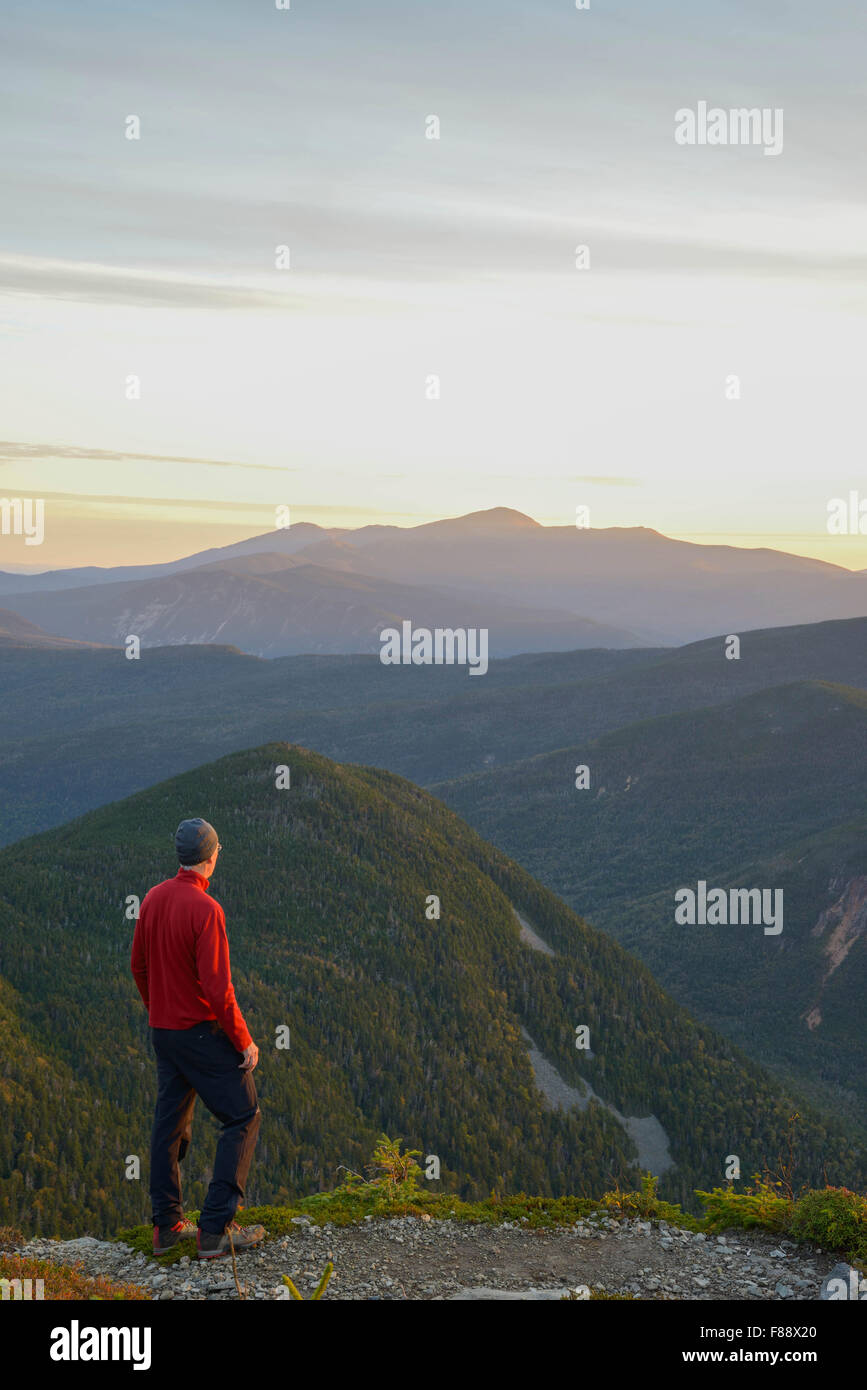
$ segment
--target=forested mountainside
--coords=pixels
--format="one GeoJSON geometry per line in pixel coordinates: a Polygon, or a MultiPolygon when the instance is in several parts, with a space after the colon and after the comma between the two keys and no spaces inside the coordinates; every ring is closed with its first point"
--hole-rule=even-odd
{"type": "MultiPolygon", "coordinates": [[[[860,1186],[867,1180],[865,1148],[837,1122],[825,1119],[666,996],[643,965],[597,931],[424,791],[386,772],[334,763],[294,746],[272,744],[222,759],[0,852],[0,939],[2,1090],[8,1120],[0,1135],[0,1221],[51,1234],[109,1230],[148,1218],[147,1155],[155,1084],[145,1014],[128,969],[133,922],[126,914],[129,899],[175,871],[172,835],[180,818],[201,814],[217,826],[224,848],[212,889],[226,908],[237,994],[262,1052],[257,1077],[264,1120],[247,1201],[271,1202],[333,1186],[341,1164],[360,1171],[382,1130],[441,1160],[441,1187],[472,1198],[497,1191],[592,1195],[639,1177],[634,1121],[653,1117],[670,1154],[659,1192],[691,1206],[695,1189],[721,1183],[729,1154],[738,1154],[746,1178],[786,1152],[790,1115],[798,1110],[795,1182],[860,1186]],[[585,1094],[585,1108],[552,1109],[539,1086],[585,1094]],[[588,1027],[590,1052],[576,1050],[576,1027],[588,1027]],[[134,1155],[142,1158],[142,1180],[125,1176],[134,1155]],[[290,786],[276,787],[280,766],[290,767],[290,786]],[[290,1047],[275,1046],[288,1027],[290,1047]]],[[[213,1124],[198,1111],[187,1173],[188,1206],[201,1200],[213,1124]]]]}
{"type": "Polygon", "coordinates": [[[433,789],[483,834],[646,962],[662,985],[690,1010],[829,1106],[863,1128],[867,1108],[867,1052],[862,1003],[867,985],[867,918],[859,908],[860,879],[867,875],[867,785],[862,774],[867,748],[867,692],[810,681],[767,690],[720,706],[633,724],[603,737],[528,760],[494,774],[471,775],[433,789]],[[679,927],[674,921],[675,893],[701,880],[711,887],[765,887],[783,893],[784,923],[778,936],[749,925],[679,927]],[[574,770],[588,766],[590,786],[578,790],[574,770]]]}
{"type": "Polygon", "coordinates": [[[595,650],[520,656],[490,663],[485,677],[470,680],[464,667],[387,667],[374,656],[291,657],[267,662],[225,647],[173,647],[145,650],[138,661],[127,661],[122,650],[68,651],[0,650],[0,844],[43,830],[224,754],[277,739],[302,744],[335,759],[385,767],[424,786],[510,764],[600,736],[637,721],[721,704],[789,681],[820,680],[867,688],[867,618],[743,633],[740,660],[726,661],[723,636],[671,650],[595,650]],[[147,759],[134,755],[146,746],[147,759]]]}

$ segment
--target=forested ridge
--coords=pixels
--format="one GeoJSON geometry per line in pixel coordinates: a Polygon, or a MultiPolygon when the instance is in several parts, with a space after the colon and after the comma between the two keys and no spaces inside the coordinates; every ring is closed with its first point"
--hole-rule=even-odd
{"type": "MultiPolygon", "coordinates": [[[[727,1154],[738,1153],[745,1177],[777,1159],[786,1147],[789,1116],[798,1109],[796,1182],[864,1185],[867,1156],[838,1123],[824,1120],[664,995],[645,967],[579,917],[427,793],[389,773],[335,763],[292,745],[274,744],[226,757],[0,852],[0,1076],[6,1121],[0,1132],[0,1221],[47,1233],[103,1232],[148,1218],[147,1157],[155,1081],[146,1017],[128,968],[133,922],[125,916],[125,902],[176,870],[171,836],[180,818],[200,814],[216,825],[224,848],[211,889],[226,909],[236,992],[262,1055],[256,1075],[264,1118],[247,1202],[275,1202],[335,1185],[341,1165],[361,1170],[382,1130],[441,1160],[443,1188],[473,1199],[493,1191],[591,1195],[638,1178],[632,1141],[606,1110],[592,1102],[585,1112],[549,1110],[535,1085],[522,1026],[565,1081],[580,1088],[582,1077],[624,1114],[655,1114],[668,1134],[676,1168],[661,1179],[659,1193],[692,1206],[694,1189],[720,1183],[727,1154]],[[521,942],[513,907],[524,914],[557,955],[544,955],[521,942]],[[575,1050],[575,1027],[588,1024],[593,1057],[575,1050]],[[142,1158],[141,1181],[124,1176],[130,1155],[142,1158]],[[439,921],[424,915],[430,894],[442,901],[439,921]],[[291,786],[276,788],[276,767],[291,768],[291,786]],[[288,1050],[274,1045],[280,1027],[291,1030],[288,1050]]],[[[198,1107],[186,1170],[188,1206],[201,1201],[214,1125],[198,1107]]]]}
{"type": "Polygon", "coordinates": [[[660,984],[691,1011],[860,1130],[867,1133],[867,1054],[863,1002],[867,981],[867,931],[859,915],[852,920],[847,950],[832,970],[830,934],[820,923],[852,882],[867,874],[867,786],[862,772],[867,751],[867,691],[825,682],[799,682],[755,693],[719,706],[653,719],[486,774],[474,774],[431,789],[478,830],[647,964],[660,984]],[[785,924],[778,936],[767,936],[756,926],[683,927],[674,923],[675,892],[700,880],[721,888],[762,885],[782,892],[785,924]],[[581,764],[590,770],[590,787],[576,790],[575,768],[581,764]],[[821,1021],[810,1012],[821,1001],[821,1021]]]}
{"type": "Polygon", "coordinates": [[[126,661],[122,650],[70,651],[3,649],[0,653],[0,686],[4,715],[0,729],[0,845],[54,826],[224,754],[285,738],[336,759],[380,766],[426,786],[494,766],[498,770],[539,754],[568,747],[653,717],[716,705],[789,681],[820,680],[867,688],[867,617],[743,633],[741,661],[725,661],[722,636],[674,649],[592,650],[520,656],[491,662],[483,679],[470,680],[461,667],[384,667],[376,656],[308,656],[261,660],[219,645],[147,649],[139,662],[126,661]],[[166,700],[172,700],[172,719],[165,719],[166,700]],[[129,754],[146,746],[146,760],[129,754]]]}

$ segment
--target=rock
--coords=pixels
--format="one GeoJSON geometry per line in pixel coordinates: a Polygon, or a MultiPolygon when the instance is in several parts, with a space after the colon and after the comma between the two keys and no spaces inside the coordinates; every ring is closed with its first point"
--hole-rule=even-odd
{"type": "Polygon", "coordinates": [[[31,1242],[29,1248],[35,1253],[39,1251],[41,1257],[63,1261],[91,1257],[100,1253],[102,1247],[113,1249],[110,1243],[102,1242],[95,1238],[86,1236],[67,1241],[52,1240],[42,1243],[31,1242]]]}
{"type": "Polygon", "coordinates": [[[566,1290],[536,1289],[530,1289],[518,1291],[496,1289],[485,1287],[479,1288],[462,1288],[456,1293],[451,1295],[450,1301],[476,1301],[480,1300],[491,1301],[497,1300],[502,1301],[510,1300],[533,1301],[559,1301],[563,1299],[566,1290]]]}
{"type": "MultiPolygon", "coordinates": [[[[315,1226],[309,1216],[293,1218],[290,1232],[241,1257],[238,1270],[243,1291],[249,1300],[285,1301],[291,1297],[279,1277],[290,1272],[307,1297],[318,1281],[327,1258],[337,1267],[327,1297],[351,1301],[391,1301],[419,1299],[471,1301],[556,1301],[568,1294],[565,1281],[589,1281],[580,1252],[591,1248],[596,1262],[592,1286],[645,1299],[729,1299],[789,1301],[819,1299],[823,1278],[837,1257],[766,1233],[728,1232],[724,1237],[686,1230],[666,1222],[602,1217],[544,1231],[529,1230],[525,1221],[504,1222],[493,1227],[432,1218],[426,1213],[411,1217],[374,1217],[351,1227],[315,1226]],[[423,1270],[415,1257],[424,1254],[423,1270]]],[[[103,1275],[143,1286],[144,1298],[236,1302],[237,1292],[227,1260],[219,1268],[188,1259],[164,1267],[124,1245],[85,1237],[67,1242],[39,1237],[22,1244],[22,1254],[63,1264],[80,1261],[86,1277],[103,1275]]],[[[839,1263],[825,1280],[823,1298],[845,1298],[867,1293],[850,1265],[839,1263]]]]}

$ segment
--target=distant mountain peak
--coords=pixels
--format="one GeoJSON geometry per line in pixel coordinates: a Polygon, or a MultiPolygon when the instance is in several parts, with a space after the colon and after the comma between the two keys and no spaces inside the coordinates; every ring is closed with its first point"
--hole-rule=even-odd
{"type": "Polygon", "coordinates": [[[466,526],[475,529],[480,527],[526,529],[541,529],[540,523],[523,513],[509,507],[495,507],[488,509],[480,510],[457,517],[442,520],[429,524],[433,526],[445,527],[466,526]]]}

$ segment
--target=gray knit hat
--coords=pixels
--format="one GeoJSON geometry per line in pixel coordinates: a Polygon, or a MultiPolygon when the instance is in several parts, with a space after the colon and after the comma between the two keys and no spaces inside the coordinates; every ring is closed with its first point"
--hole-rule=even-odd
{"type": "Polygon", "coordinates": [[[175,842],[179,863],[185,866],[195,865],[209,860],[219,843],[216,831],[208,822],[200,818],[182,820],[176,832],[175,842]]]}

